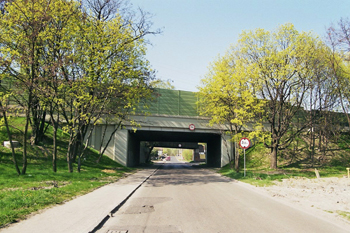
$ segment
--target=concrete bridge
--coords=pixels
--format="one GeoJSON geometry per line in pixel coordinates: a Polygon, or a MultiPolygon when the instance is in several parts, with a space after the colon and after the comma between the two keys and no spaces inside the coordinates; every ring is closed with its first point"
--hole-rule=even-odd
{"type": "MultiPolygon", "coordinates": [[[[145,144],[156,143],[158,147],[183,148],[194,149],[198,149],[198,143],[206,143],[206,162],[209,166],[216,167],[222,167],[228,163],[227,151],[232,151],[231,145],[225,142],[221,133],[224,130],[222,126],[210,127],[208,124],[209,118],[199,117],[196,103],[197,99],[196,94],[192,92],[160,89],[159,96],[156,101],[152,102],[150,107],[147,111],[151,114],[149,116],[141,115],[132,116],[132,118],[142,126],[135,131],[133,125],[125,123],[123,128],[115,133],[112,140],[107,147],[105,154],[111,158],[126,166],[132,167],[145,162],[148,149],[145,144]]],[[[101,142],[104,147],[107,140],[117,125],[111,124],[109,125],[97,125],[93,133],[90,145],[95,148],[100,148],[101,142]],[[101,141],[103,129],[107,126],[107,131],[104,142],[101,141]]]]}

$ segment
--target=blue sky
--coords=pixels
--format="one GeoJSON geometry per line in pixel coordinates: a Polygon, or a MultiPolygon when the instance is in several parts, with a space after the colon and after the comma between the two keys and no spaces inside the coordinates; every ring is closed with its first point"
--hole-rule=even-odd
{"type": "Polygon", "coordinates": [[[244,30],[253,30],[257,28],[263,28],[267,30],[273,30],[283,23],[293,23],[298,31],[312,31],[322,38],[325,34],[326,28],[332,24],[336,24],[340,19],[350,17],[350,0],[129,0],[133,5],[153,14],[152,22],[154,23],[154,28],[162,28],[162,34],[148,37],[153,46],[148,46],[146,58],[150,61],[152,68],[157,70],[157,78],[165,80],[172,80],[176,90],[197,91],[200,81],[208,71],[208,65],[220,54],[224,54],[229,47],[237,42],[239,34],[244,30]]]}

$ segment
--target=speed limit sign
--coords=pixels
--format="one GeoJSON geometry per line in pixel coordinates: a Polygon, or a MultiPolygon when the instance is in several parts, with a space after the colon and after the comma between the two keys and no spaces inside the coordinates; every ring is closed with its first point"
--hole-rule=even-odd
{"type": "Polygon", "coordinates": [[[250,140],[247,138],[241,138],[239,142],[240,147],[244,150],[244,177],[246,177],[246,159],[245,150],[249,148],[250,146],[250,140]]]}
{"type": "Polygon", "coordinates": [[[242,149],[248,149],[250,146],[250,140],[247,138],[241,138],[239,144],[242,149]]]}

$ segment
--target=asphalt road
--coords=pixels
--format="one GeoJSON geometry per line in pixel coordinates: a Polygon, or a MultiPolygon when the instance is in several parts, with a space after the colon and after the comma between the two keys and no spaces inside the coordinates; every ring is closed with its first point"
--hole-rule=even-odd
{"type": "Polygon", "coordinates": [[[195,168],[188,164],[179,163],[173,156],[172,161],[168,161],[145,183],[131,197],[103,226],[98,232],[107,232],[111,233],[120,232],[136,233],[145,232],[153,233],[158,232],[171,232],[175,233],[186,232],[191,233],[220,232],[224,233],[239,232],[257,232],[261,233],[284,232],[313,232],[322,233],[349,232],[345,225],[337,225],[333,222],[276,201],[264,194],[260,193],[246,185],[221,176],[207,169],[195,168]]]}

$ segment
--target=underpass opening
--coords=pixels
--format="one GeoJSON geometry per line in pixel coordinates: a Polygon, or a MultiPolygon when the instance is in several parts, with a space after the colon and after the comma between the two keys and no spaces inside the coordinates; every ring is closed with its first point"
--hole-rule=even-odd
{"type": "Polygon", "coordinates": [[[162,161],[168,161],[187,162],[202,163],[200,164],[206,163],[206,147],[207,147],[206,143],[197,143],[181,142],[177,143],[169,142],[143,142],[142,140],[141,145],[141,162],[146,162],[151,161],[155,162],[162,161]],[[144,157],[146,161],[142,161],[142,157],[144,157]],[[146,156],[142,156],[143,152],[146,156]],[[144,149],[143,151],[142,146],[144,149]]]}
{"type": "Polygon", "coordinates": [[[145,159],[140,151],[142,146],[140,142],[148,142],[171,143],[177,145],[181,144],[183,149],[187,144],[194,143],[205,143],[207,147],[206,152],[206,162],[209,167],[221,167],[221,138],[220,134],[212,133],[186,132],[160,131],[140,130],[134,131],[130,130],[128,134],[128,154],[127,165],[132,167],[137,166],[145,160],[145,159]]]}

